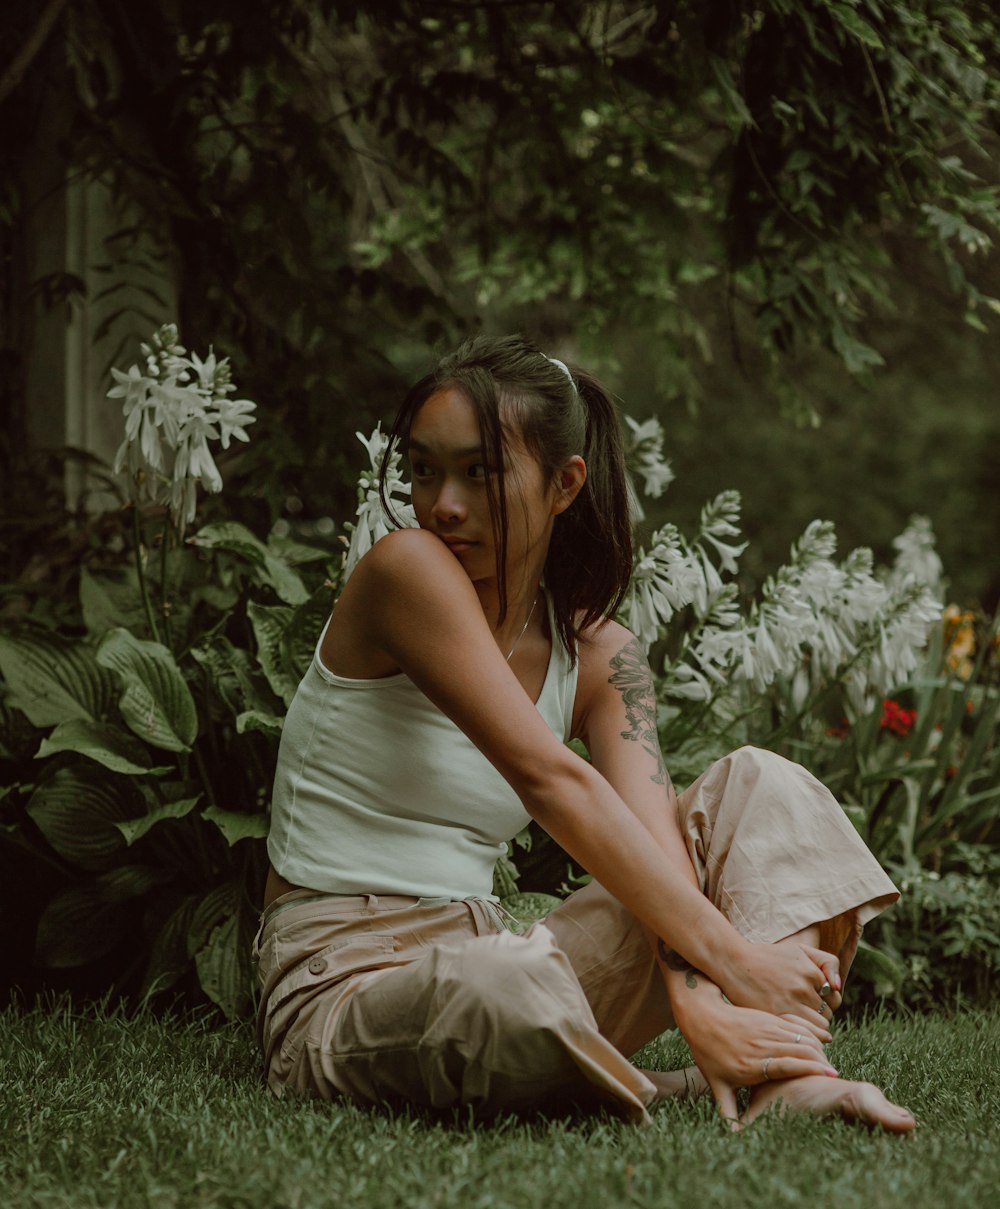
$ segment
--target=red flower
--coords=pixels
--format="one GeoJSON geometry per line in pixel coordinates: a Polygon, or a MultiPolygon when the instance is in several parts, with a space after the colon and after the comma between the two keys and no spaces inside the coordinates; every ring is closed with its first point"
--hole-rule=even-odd
{"type": "Polygon", "coordinates": [[[895,699],[884,699],[881,723],[881,728],[886,729],[901,737],[908,735],[917,718],[917,711],[904,709],[895,699]]]}

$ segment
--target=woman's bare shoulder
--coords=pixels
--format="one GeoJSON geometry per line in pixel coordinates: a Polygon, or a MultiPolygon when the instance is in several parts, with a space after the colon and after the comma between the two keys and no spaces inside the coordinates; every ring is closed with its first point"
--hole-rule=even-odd
{"type": "Polygon", "coordinates": [[[468,580],[459,563],[441,540],[429,531],[416,528],[407,528],[390,532],[384,536],[364,555],[355,568],[346,587],[354,589],[354,593],[364,593],[369,590],[419,591],[423,583],[437,584],[468,580]]]}

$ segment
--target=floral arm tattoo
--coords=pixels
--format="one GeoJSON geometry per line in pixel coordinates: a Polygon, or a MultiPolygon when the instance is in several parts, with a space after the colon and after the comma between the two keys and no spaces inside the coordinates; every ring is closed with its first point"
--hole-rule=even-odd
{"type": "Polygon", "coordinates": [[[638,640],[633,638],[609,661],[614,674],[609,678],[609,683],[622,693],[629,729],[621,732],[622,738],[639,743],[656,760],[657,772],[650,778],[655,784],[666,785],[669,781],[659,746],[656,719],[656,700],[652,675],[638,640]]]}
{"type": "Polygon", "coordinates": [[[693,967],[687,960],[674,950],[668,950],[662,938],[657,938],[657,950],[660,960],[671,970],[679,972],[686,972],[685,985],[691,989],[697,989],[697,977],[701,972],[693,967]]]}

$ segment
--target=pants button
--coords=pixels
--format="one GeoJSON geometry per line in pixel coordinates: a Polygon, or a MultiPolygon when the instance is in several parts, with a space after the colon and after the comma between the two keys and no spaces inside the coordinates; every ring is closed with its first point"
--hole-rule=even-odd
{"type": "Polygon", "coordinates": [[[318,975],[324,972],[327,968],[327,963],[325,959],[321,957],[314,957],[308,962],[308,972],[314,975],[318,975]]]}

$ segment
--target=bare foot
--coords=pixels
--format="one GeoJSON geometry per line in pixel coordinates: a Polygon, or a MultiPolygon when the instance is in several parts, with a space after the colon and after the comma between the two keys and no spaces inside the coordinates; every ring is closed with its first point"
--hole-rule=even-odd
{"type": "Polygon", "coordinates": [[[915,1119],[905,1108],[894,1104],[873,1084],[820,1076],[807,1076],[757,1085],[752,1091],[749,1105],[742,1118],[742,1124],[747,1125],[768,1110],[808,1112],[818,1116],[839,1115],[849,1121],[859,1121],[870,1126],[880,1126],[889,1132],[906,1133],[915,1128],[915,1119]]]}
{"type": "Polygon", "coordinates": [[[653,1103],[670,1097],[687,1098],[709,1093],[709,1087],[696,1065],[684,1069],[666,1072],[643,1070],[641,1071],[656,1087],[657,1093],[653,1103]]]}

